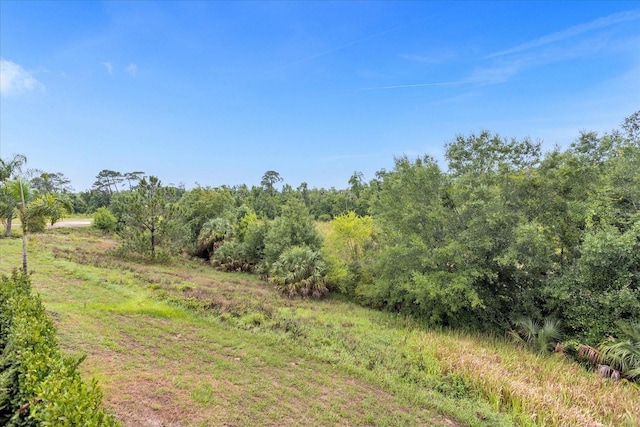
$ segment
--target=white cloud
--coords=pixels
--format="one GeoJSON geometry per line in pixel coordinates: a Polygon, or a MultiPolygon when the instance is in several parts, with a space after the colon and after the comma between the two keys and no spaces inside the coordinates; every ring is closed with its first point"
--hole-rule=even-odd
{"type": "Polygon", "coordinates": [[[18,94],[25,91],[39,90],[44,91],[45,87],[44,85],[31,75],[31,73],[24,69],[19,65],[11,61],[0,58],[0,94],[4,96],[18,94]]]}
{"type": "Polygon", "coordinates": [[[136,77],[138,69],[137,65],[133,63],[130,63],[125,69],[125,71],[131,75],[132,77],[136,77]]]}
{"type": "MultiPolygon", "coordinates": [[[[366,87],[357,90],[407,89],[436,86],[454,86],[480,84],[498,84],[510,81],[513,77],[526,70],[548,64],[573,60],[581,58],[630,52],[637,57],[638,38],[634,35],[614,38],[611,31],[599,31],[627,22],[640,21],[640,8],[603,17],[528,41],[507,49],[489,54],[473,68],[467,77],[452,81],[434,81],[410,84],[397,84],[384,86],[366,87]]],[[[437,50],[426,55],[406,54],[398,56],[406,60],[431,64],[437,64],[458,59],[459,55],[452,51],[444,50],[437,50]]]]}
{"type": "Polygon", "coordinates": [[[413,84],[405,84],[397,85],[381,86],[360,88],[356,90],[363,91],[376,90],[397,89],[416,88],[420,87],[441,86],[454,86],[471,84],[476,83],[483,83],[483,80],[464,79],[462,80],[453,81],[433,82],[429,82],[413,84]]]}
{"type": "Polygon", "coordinates": [[[603,17],[590,22],[570,27],[562,31],[557,32],[523,43],[511,48],[490,54],[488,58],[498,57],[520,52],[558,42],[589,32],[624,22],[632,21],[640,19],[640,10],[630,10],[632,11],[622,12],[603,17]]]}
{"type": "Polygon", "coordinates": [[[113,66],[111,62],[103,62],[102,64],[106,69],[109,74],[113,74],[113,66]]]}

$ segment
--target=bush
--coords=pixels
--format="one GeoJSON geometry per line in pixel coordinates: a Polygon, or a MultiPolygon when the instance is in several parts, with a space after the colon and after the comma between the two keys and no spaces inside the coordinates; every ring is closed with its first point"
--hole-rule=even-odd
{"type": "Polygon", "coordinates": [[[297,296],[319,298],[328,292],[325,275],[326,267],[319,253],[307,247],[295,246],[285,251],[272,266],[270,272],[269,282],[275,285],[276,289],[283,294],[293,297],[297,296]]]}
{"type": "Polygon", "coordinates": [[[251,265],[246,262],[245,255],[244,245],[232,240],[219,247],[213,255],[211,259],[212,264],[223,271],[251,271],[251,265]]]}
{"type": "Polygon", "coordinates": [[[603,360],[611,370],[613,372],[621,372],[623,376],[632,381],[640,382],[640,322],[629,324],[621,324],[620,328],[622,331],[622,337],[617,339],[612,338],[600,345],[603,360]]]}
{"type": "Polygon", "coordinates": [[[219,247],[223,245],[225,241],[233,237],[233,225],[229,219],[223,217],[219,217],[208,220],[202,227],[197,239],[195,254],[198,256],[210,258],[216,251],[219,247]]]}
{"type": "Polygon", "coordinates": [[[305,246],[313,250],[317,250],[321,248],[322,239],[311,216],[303,202],[295,198],[291,198],[282,209],[282,215],[274,220],[271,224],[264,238],[264,261],[269,268],[286,250],[295,246],[305,246]]]}
{"type": "Polygon", "coordinates": [[[105,232],[112,232],[116,230],[117,220],[115,216],[105,207],[101,207],[94,213],[93,220],[93,226],[105,232]]]}
{"type": "Polygon", "coordinates": [[[0,425],[11,426],[114,426],[118,425],[114,419],[106,414],[101,405],[102,394],[94,380],[88,385],[83,382],[77,369],[78,364],[84,359],[76,360],[62,357],[55,339],[55,329],[50,319],[46,316],[43,305],[37,295],[32,295],[30,283],[27,276],[15,272],[11,278],[4,276],[0,278],[0,425]]]}
{"type": "Polygon", "coordinates": [[[555,349],[561,338],[560,322],[552,318],[546,318],[542,325],[539,324],[530,318],[521,318],[515,321],[516,330],[511,330],[509,333],[514,341],[541,354],[549,353],[555,349]]]}
{"type": "Polygon", "coordinates": [[[39,216],[35,216],[27,218],[27,229],[29,233],[43,233],[46,229],[46,218],[39,216]]]}

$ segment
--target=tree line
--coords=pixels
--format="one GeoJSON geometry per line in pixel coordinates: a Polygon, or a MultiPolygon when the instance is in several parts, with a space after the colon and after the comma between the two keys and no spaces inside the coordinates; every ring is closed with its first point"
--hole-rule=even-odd
{"type": "Polygon", "coordinates": [[[354,172],[345,189],[315,189],[304,183],[295,188],[285,183],[276,171],[266,171],[259,186],[196,187],[190,190],[162,184],[159,178],[136,172],[123,174],[106,170],[100,172],[92,190],[72,195],[75,209],[82,212],[98,211],[95,222],[121,236],[120,254],[158,259],[180,253],[204,258],[217,268],[228,271],[246,271],[260,274],[282,293],[290,296],[320,297],[330,291],[342,293],[360,304],[410,315],[428,324],[486,331],[505,331],[525,324],[538,334],[551,318],[560,324],[566,339],[594,346],[608,338],[617,339],[640,325],[640,110],[624,120],[619,129],[607,133],[583,132],[566,148],[557,147],[544,154],[540,142],[504,137],[488,131],[457,136],[446,144],[446,169],[429,156],[396,158],[393,170],[379,170],[368,183],[360,172],[354,172]],[[326,221],[324,236],[318,231],[317,220],[326,221]]]}

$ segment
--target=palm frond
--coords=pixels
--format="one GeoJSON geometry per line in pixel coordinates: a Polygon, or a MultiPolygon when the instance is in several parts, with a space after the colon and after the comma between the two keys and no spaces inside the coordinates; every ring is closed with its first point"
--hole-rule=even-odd
{"type": "Polygon", "coordinates": [[[585,359],[593,365],[597,365],[603,362],[603,356],[601,352],[597,349],[593,347],[583,344],[578,345],[578,357],[585,359]]]}
{"type": "Polygon", "coordinates": [[[636,381],[640,380],[640,323],[633,323],[631,324],[621,325],[621,330],[626,336],[618,339],[614,339],[607,341],[600,345],[600,350],[604,361],[622,373],[622,375],[631,380],[636,381]]]}

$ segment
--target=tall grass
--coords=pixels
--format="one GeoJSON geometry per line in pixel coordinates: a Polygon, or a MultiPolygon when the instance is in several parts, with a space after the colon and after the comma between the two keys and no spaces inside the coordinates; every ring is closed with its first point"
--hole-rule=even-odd
{"type": "Polygon", "coordinates": [[[520,425],[579,426],[596,426],[607,425],[640,426],[640,396],[637,386],[628,382],[615,382],[601,378],[558,354],[542,355],[516,349],[509,343],[502,339],[479,336],[471,336],[458,333],[444,333],[424,332],[420,346],[437,357],[446,372],[455,372],[480,393],[497,409],[510,412],[520,425]]]}

